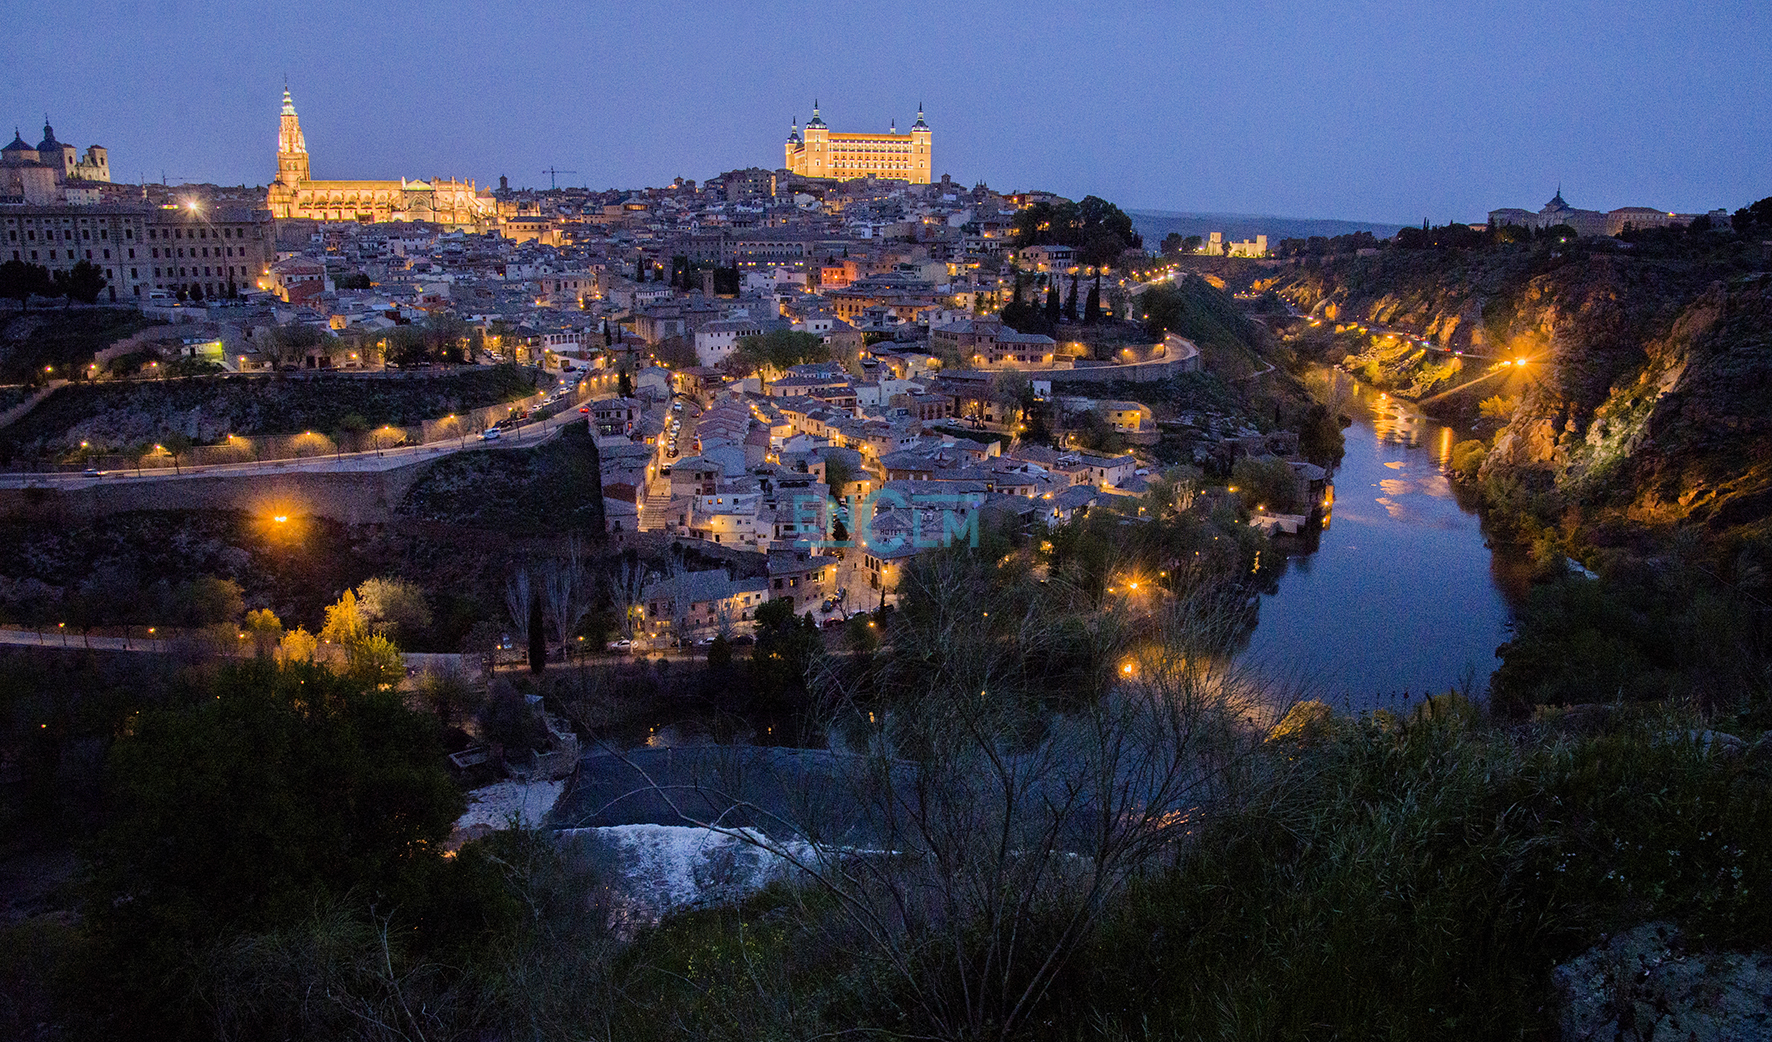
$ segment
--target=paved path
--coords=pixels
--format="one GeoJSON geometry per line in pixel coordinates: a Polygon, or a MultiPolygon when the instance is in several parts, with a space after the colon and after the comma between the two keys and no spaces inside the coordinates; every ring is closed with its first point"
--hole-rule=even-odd
{"type": "Polygon", "coordinates": [[[72,628],[50,627],[43,631],[0,628],[0,645],[53,647],[59,648],[147,652],[164,652],[170,650],[169,642],[143,636],[126,638],[106,636],[83,636],[72,628]]]}
{"type": "Polygon", "coordinates": [[[368,472],[394,469],[461,451],[483,449],[532,448],[552,438],[565,424],[587,419],[573,406],[550,419],[507,431],[501,438],[487,442],[476,436],[423,445],[284,460],[189,466],[174,469],[154,468],[103,471],[97,475],[78,472],[0,474],[0,488],[47,487],[77,489],[100,483],[179,480],[189,478],[287,473],[368,472]]]}

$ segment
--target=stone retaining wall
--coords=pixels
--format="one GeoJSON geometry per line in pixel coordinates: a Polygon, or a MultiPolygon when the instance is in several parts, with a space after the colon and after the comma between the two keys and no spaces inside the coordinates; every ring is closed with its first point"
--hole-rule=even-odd
{"type": "Polygon", "coordinates": [[[237,510],[265,518],[319,516],[349,524],[385,523],[396,519],[401,502],[430,459],[420,458],[412,463],[386,470],[341,472],[266,471],[260,473],[202,477],[113,477],[76,489],[43,488],[0,489],[0,517],[28,519],[46,524],[86,524],[112,514],[149,510],[237,510]]]}

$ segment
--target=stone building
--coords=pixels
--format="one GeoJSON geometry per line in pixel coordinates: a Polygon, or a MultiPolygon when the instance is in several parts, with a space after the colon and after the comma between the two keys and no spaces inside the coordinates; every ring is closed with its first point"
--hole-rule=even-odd
{"type": "Polygon", "coordinates": [[[280,122],[277,177],[267,191],[267,207],[275,218],[376,223],[395,221],[419,221],[435,223],[448,228],[484,231],[498,226],[497,201],[491,192],[478,189],[474,182],[450,179],[382,181],[318,181],[311,178],[310,159],[290,93],[285,88],[280,122]]]}
{"type": "Polygon", "coordinates": [[[869,176],[907,181],[912,184],[931,184],[931,134],[920,105],[916,120],[909,132],[900,135],[895,126],[886,134],[833,133],[821,118],[816,101],[812,117],[802,134],[797,124],[792,127],[785,146],[786,168],[791,174],[819,178],[854,179],[869,176]]]}
{"type": "Polygon", "coordinates": [[[45,123],[43,140],[36,146],[30,146],[16,129],[13,141],[0,150],[0,203],[23,203],[40,205],[83,200],[69,198],[69,188],[111,181],[107,149],[93,144],[82,157],[75,147],[57,141],[52,127],[45,123]]]}
{"type": "Polygon", "coordinates": [[[158,295],[171,296],[200,289],[204,297],[214,299],[259,287],[275,257],[275,239],[269,212],[242,207],[160,207],[139,203],[84,205],[0,205],[0,258],[40,265],[53,272],[68,270],[84,259],[101,269],[108,284],[101,299],[144,303],[158,295]]]}

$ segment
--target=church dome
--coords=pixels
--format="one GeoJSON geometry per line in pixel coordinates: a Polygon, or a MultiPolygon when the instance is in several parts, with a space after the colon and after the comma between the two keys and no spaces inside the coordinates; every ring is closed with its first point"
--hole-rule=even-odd
{"type": "Polygon", "coordinates": [[[24,141],[15,127],[15,136],[12,142],[0,150],[8,153],[26,151],[34,151],[33,147],[24,141]]]}
{"type": "Polygon", "coordinates": [[[46,123],[44,127],[44,139],[37,147],[38,153],[46,153],[50,151],[59,151],[63,145],[54,138],[52,127],[46,123]]]}

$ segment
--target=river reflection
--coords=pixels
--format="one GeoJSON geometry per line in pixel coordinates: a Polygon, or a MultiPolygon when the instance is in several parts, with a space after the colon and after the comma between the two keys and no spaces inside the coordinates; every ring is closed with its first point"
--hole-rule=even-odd
{"type": "Polygon", "coordinates": [[[1346,432],[1346,456],[1336,474],[1332,520],[1318,538],[1297,541],[1276,593],[1261,600],[1259,621],[1245,653],[1249,662],[1279,682],[1353,710],[1391,707],[1468,683],[1481,691],[1498,663],[1493,651],[1504,640],[1511,615],[1505,590],[1516,589],[1511,563],[1493,559],[1474,510],[1461,502],[1444,471],[1458,436],[1454,430],[1385,395],[1364,392],[1352,404],[1355,422],[1346,432]]]}

